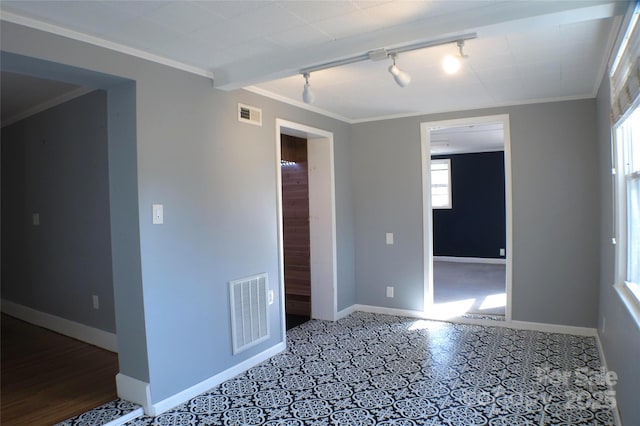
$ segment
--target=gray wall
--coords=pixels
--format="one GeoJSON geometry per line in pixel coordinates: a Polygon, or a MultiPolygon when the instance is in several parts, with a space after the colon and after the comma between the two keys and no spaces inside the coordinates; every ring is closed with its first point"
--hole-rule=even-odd
{"type": "Polygon", "coordinates": [[[45,111],[2,129],[3,219],[2,298],[28,307],[110,332],[115,332],[114,299],[113,295],[110,234],[107,149],[107,100],[105,91],[96,91],[45,111]],[[99,296],[100,308],[96,311],[92,305],[92,295],[99,296]],[[33,226],[32,213],[39,213],[40,226],[33,226]]]}
{"type": "Polygon", "coordinates": [[[598,167],[595,119],[595,100],[588,100],[519,106],[423,116],[357,124],[352,128],[354,214],[356,218],[355,253],[358,303],[413,310],[423,310],[423,281],[422,206],[420,150],[420,122],[509,113],[511,130],[513,201],[513,319],[517,320],[588,327],[594,327],[597,321],[598,269],[598,205],[598,177],[593,171],[598,167]],[[385,245],[385,232],[395,232],[395,245],[385,245]],[[395,299],[385,298],[386,285],[395,285],[395,299]]]}
{"type": "MultiPolygon", "coordinates": [[[[135,133],[134,146],[114,147],[117,141],[109,140],[110,157],[123,163],[137,157],[137,197],[141,278],[115,287],[119,346],[129,353],[120,355],[121,372],[123,355],[129,357],[126,374],[151,382],[151,401],[158,402],[239,363],[282,340],[279,330],[281,314],[276,303],[271,311],[272,338],[238,356],[232,356],[227,281],[266,271],[278,298],[276,187],[275,118],[281,118],[334,132],[335,148],[339,308],[355,304],[353,257],[353,219],[351,204],[349,126],[341,122],[279,103],[245,91],[227,93],[215,90],[208,79],[103,49],[7,23],[2,24],[2,50],[135,80],[135,133]],[[252,104],[263,109],[263,127],[258,127],[237,122],[237,102],[252,104]],[[164,204],[164,226],[151,225],[151,206],[154,202],[164,204]],[[127,300],[128,292],[133,294],[133,302],[127,300]]],[[[130,107],[110,102],[110,118],[130,107]]],[[[111,194],[117,193],[115,170],[110,166],[111,194]]],[[[135,262],[120,269],[137,268],[135,262]]],[[[112,210],[112,227],[118,212],[112,210]]],[[[109,89],[109,97],[116,94],[116,89],[109,89]]]]}
{"type": "Polygon", "coordinates": [[[624,425],[640,425],[640,406],[638,402],[638,383],[640,383],[640,369],[638,365],[640,358],[640,329],[614,289],[614,259],[615,249],[611,242],[613,231],[612,180],[610,106],[610,95],[609,82],[605,75],[598,94],[597,103],[598,143],[600,161],[598,169],[599,175],[601,225],[600,230],[600,265],[599,330],[600,339],[604,350],[609,369],[617,373],[619,380],[614,389],[624,425]]]}
{"type": "MultiPolygon", "coordinates": [[[[151,400],[158,402],[236,364],[282,340],[277,331],[281,314],[276,304],[271,312],[272,339],[238,356],[231,356],[227,281],[266,271],[273,287],[277,282],[275,117],[335,132],[335,150],[338,253],[338,308],[343,309],[357,303],[416,310],[422,309],[423,291],[422,205],[419,122],[510,113],[512,146],[514,243],[513,312],[516,320],[592,327],[597,323],[600,251],[600,223],[600,176],[593,170],[604,170],[602,138],[596,139],[596,101],[588,100],[460,112],[350,125],[243,91],[229,93],[213,90],[210,80],[97,47],[2,22],[3,50],[119,77],[135,82],[108,88],[110,193],[116,312],[121,372],[151,383],[151,400]],[[235,115],[238,101],[263,108],[263,127],[240,124],[235,115]],[[165,225],[151,226],[151,205],[155,202],[165,205],[165,225]],[[388,300],[384,295],[385,285],[396,285],[396,297],[388,300]],[[385,246],[385,232],[395,232],[395,246],[385,246]],[[126,218],[136,218],[135,223],[125,223],[126,218]]],[[[603,294],[601,310],[607,317],[607,330],[603,337],[610,363],[637,380],[619,345],[629,341],[629,321],[614,297],[603,294]]]]}

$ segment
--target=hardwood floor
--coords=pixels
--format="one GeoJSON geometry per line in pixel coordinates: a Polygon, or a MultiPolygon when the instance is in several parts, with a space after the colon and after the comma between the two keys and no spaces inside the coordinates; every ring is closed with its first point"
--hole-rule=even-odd
{"type": "Polygon", "coordinates": [[[0,422],[3,426],[18,425],[51,425],[82,413],[110,401],[116,399],[115,377],[118,371],[117,354],[96,347],[24,322],[3,314],[1,320],[1,401],[0,422]]]}

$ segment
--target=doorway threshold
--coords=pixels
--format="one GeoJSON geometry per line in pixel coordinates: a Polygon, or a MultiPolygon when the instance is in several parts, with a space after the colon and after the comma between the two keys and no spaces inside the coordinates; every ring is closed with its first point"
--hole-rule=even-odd
{"type": "Polygon", "coordinates": [[[462,318],[478,320],[482,320],[499,321],[504,322],[505,320],[505,315],[478,314],[472,313],[469,313],[462,315],[462,318]]]}
{"type": "Polygon", "coordinates": [[[53,426],[117,426],[126,424],[128,422],[144,415],[144,411],[142,407],[138,405],[125,400],[117,399],[82,414],[59,423],[53,426]]]}

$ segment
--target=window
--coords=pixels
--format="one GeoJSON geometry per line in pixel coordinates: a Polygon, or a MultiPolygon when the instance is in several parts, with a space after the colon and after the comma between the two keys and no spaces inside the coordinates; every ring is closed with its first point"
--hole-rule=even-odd
{"type": "Polygon", "coordinates": [[[432,209],[452,209],[451,183],[451,159],[431,159],[431,191],[432,209]]]}
{"type": "Polygon", "coordinates": [[[616,131],[616,166],[617,182],[618,234],[619,282],[624,284],[635,298],[640,302],[640,108],[636,107],[631,114],[618,125],[616,131]]]}
{"type": "Polygon", "coordinates": [[[613,124],[613,140],[612,159],[615,185],[614,192],[616,260],[615,286],[623,301],[640,325],[640,106],[640,32],[638,24],[639,12],[639,4],[632,4],[633,13],[627,14],[628,20],[627,29],[619,43],[619,50],[611,66],[610,81],[611,85],[611,113],[613,124]]]}

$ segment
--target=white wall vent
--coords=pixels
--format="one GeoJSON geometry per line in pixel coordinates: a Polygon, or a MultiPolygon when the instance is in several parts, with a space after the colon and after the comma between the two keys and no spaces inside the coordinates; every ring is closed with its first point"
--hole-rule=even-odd
{"type": "Polygon", "coordinates": [[[267,274],[264,273],[253,276],[233,281],[230,282],[230,292],[231,320],[233,347],[233,355],[241,352],[269,338],[267,283],[267,274]]]}
{"type": "Polygon", "coordinates": [[[262,110],[258,108],[238,103],[238,121],[244,122],[260,126],[262,126],[262,110]]]}

